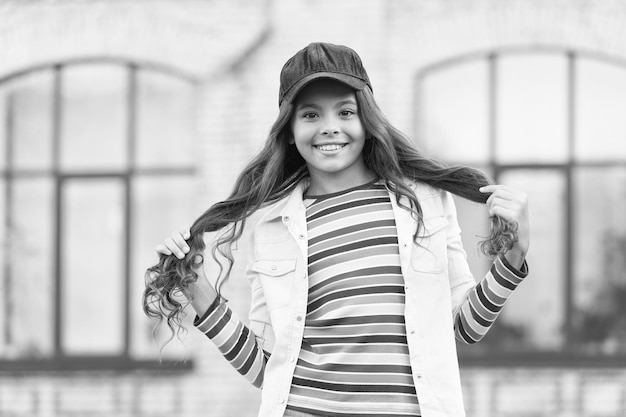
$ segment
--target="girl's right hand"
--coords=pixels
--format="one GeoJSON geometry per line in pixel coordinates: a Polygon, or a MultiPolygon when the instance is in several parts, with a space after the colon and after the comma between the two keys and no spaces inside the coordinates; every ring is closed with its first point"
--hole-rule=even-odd
{"type": "Polygon", "coordinates": [[[173,254],[179,259],[183,259],[190,249],[186,242],[186,240],[190,238],[190,232],[188,228],[181,228],[180,230],[175,232],[161,244],[157,245],[155,249],[158,254],[170,255],[173,254]]]}
{"type": "MultiPolygon", "coordinates": [[[[203,267],[203,258],[200,254],[196,256],[196,261],[192,267],[194,271],[198,274],[198,280],[189,284],[189,289],[192,293],[191,302],[192,307],[200,317],[202,316],[213,303],[218,294],[214,287],[208,280],[203,267]]],[[[158,254],[170,255],[173,254],[179,259],[183,259],[190,250],[189,246],[185,241],[190,238],[190,232],[188,228],[183,228],[175,232],[161,244],[157,245],[155,248],[158,254]]]]}

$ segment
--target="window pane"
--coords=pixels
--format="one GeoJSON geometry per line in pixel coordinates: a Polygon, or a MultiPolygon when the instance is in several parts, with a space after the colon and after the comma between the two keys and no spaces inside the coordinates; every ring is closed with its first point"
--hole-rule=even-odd
{"type": "Polygon", "coordinates": [[[6,143],[7,129],[9,114],[8,97],[9,95],[5,85],[0,85],[0,170],[4,170],[6,167],[6,143]]]}
{"type": "Polygon", "coordinates": [[[194,160],[193,144],[195,120],[193,87],[187,82],[170,76],[157,73],[140,71],[138,75],[137,161],[139,168],[156,168],[193,165],[194,160]]]}
{"type": "Polygon", "coordinates": [[[563,269],[564,243],[563,245],[565,203],[564,199],[565,179],[560,171],[544,170],[510,170],[503,174],[498,182],[523,190],[528,193],[532,233],[532,243],[527,259],[532,276],[521,284],[508,301],[500,316],[483,341],[464,350],[470,355],[488,352],[491,349],[516,352],[534,350],[554,351],[562,348],[564,339],[563,330],[564,318],[564,279],[563,269]]]}
{"type": "Polygon", "coordinates": [[[101,353],[112,354],[120,354],[123,348],[124,298],[123,294],[124,272],[123,268],[124,238],[124,194],[123,183],[117,179],[104,179],[90,180],[67,181],[63,189],[62,247],[63,311],[62,323],[63,335],[63,349],[69,354],[101,353]]]}
{"type": "Polygon", "coordinates": [[[576,115],[576,138],[575,155],[577,160],[585,161],[606,160],[624,160],[626,156],[626,124],[624,115],[626,107],[626,69],[599,61],[582,59],[578,61],[576,86],[577,90],[576,115]]]}
{"type": "Polygon", "coordinates": [[[5,236],[5,244],[8,249],[8,268],[2,271],[9,274],[3,278],[10,288],[9,292],[3,294],[3,310],[8,312],[9,340],[4,340],[3,347],[0,351],[10,356],[42,357],[51,355],[53,348],[53,305],[55,291],[54,287],[53,234],[53,181],[49,178],[14,179],[12,183],[11,200],[11,226],[5,236]]]}
{"type": "MultiPolygon", "coordinates": [[[[2,250],[0,250],[0,324],[0,352],[5,352],[7,348],[7,333],[6,329],[9,324],[7,321],[8,310],[7,306],[10,301],[10,296],[7,291],[10,285],[7,274],[7,264],[9,257],[8,250],[10,239],[7,229],[7,225],[5,220],[7,211],[6,208],[7,203],[6,198],[6,181],[0,176],[0,220],[0,236],[2,237],[0,243],[2,250]]],[[[5,355],[0,353],[0,357],[5,355]]]]}
{"type": "Polygon", "coordinates": [[[128,71],[125,67],[111,66],[86,65],[67,68],[63,70],[63,93],[61,151],[61,168],[68,170],[120,169],[127,167],[127,97],[128,71]]]}
{"type": "MultiPolygon", "coordinates": [[[[131,301],[131,318],[132,322],[131,343],[131,352],[134,357],[151,357],[157,354],[156,346],[151,334],[154,324],[147,318],[142,309],[140,301],[144,286],[144,275],[146,268],[155,264],[158,258],[153,248],[182,225],[190,225],[200,213],[194,211],[194,192],[197,188],[195,183],[189,176],[175,178],[162,177],[137,178],[133,184],[133,208],[132,239],[131,301]]],[[[173,342],[165,353],[170,354],[183,346],[173,342]]],[[[168,329],[164,328],[159,337],[161,343],[168,335],[168,329]]],[[[192,319],[193,313],[188,317],[192,319]]]]}
{"type": "Polygon", "coordinates": [[[423,81],[418,99],[420,115],[418,130],[419,146],[432,155],[448,161],[460,161],[468,163],[485,163],[489,159],[488,108],[488,78],[486,61],[481,60],[451,67],[427,75],[423,81]]]}
{"type": "Polygon", "coordinates": [[[498,61],[497,110],[497,157],[501,163],[534,162],[564,162],[567,157],[567,61],[564,55],[512,55],[501,57],[498,61]]]}
{"type": "Polygon", "coordinates": [[[581,351],[596,354],[626,353],[626,216],[626,168],[582,168],[577,171],[575,177],[575,241],[573,270],[574,274],[574,339],[578,342],[576,347],[581,351]]]}
{"type": "Polygon", "coordinates": [[[52,164],[52,127],[53,77],[51,71],[44,71],[20,78],[17,82],[11,83],[7,90],[12,108],[9,134],[13,151],[12,158],[12,166],[16,169],[50,169],[52,164]]]}

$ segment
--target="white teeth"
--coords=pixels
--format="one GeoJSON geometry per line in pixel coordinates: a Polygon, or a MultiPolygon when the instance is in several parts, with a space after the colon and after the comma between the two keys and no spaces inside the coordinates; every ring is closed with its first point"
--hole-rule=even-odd
{"type": "Polygon", "coordinates": [[[344,146],[346,145],[342,144],[330,144],[328,145],[318,145],[317,148],[322,151],[335,151],[340,149],[344,146]]]}

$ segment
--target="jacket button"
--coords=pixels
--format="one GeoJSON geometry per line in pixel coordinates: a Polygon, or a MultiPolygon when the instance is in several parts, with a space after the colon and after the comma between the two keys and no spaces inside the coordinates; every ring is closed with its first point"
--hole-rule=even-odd
{"type": "Polygon", "coordinates": [[[299,239],[303,240],[304,239],[304,235],[302,234],[301,234],[297,237],[299,237],[299,239]]]}
{"type": "Polygon", "coordinates": [[[271,270],[277,270],[277,266],[276,264],[272,264],[271,266],[271,270]]]}
{"type": "Polygon", "coordinates": [[[297,321],[302,321],[302,316],[300,315],[299,314],[296,318],[297,321]]]}
{"type": "Polygon", "coordinates": [[[288,216],[284,216],[283,218],[283,222],[288,223],[290,221],[290,217],[288,216]]]}

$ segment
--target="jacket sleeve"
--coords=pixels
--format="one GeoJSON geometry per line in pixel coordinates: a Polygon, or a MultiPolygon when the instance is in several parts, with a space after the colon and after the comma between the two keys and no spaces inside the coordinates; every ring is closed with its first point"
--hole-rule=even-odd
{"type": "Polygon", "coordinates": [[[448,220],[447,237],[448,268],[450,283],[455,334],[456,339],[467,344],[472,344],[481,340],[489,330],[501,311],[507,299],[528,274],[528,266],[525,260],[519,271],[509,264],[503,256],[498,256],[484,278],[477,284],[469,269],[466,254],[463,248],[461,240],[461,233],[456,214],[456,210],[453,199],[449,193],[445,193],[442,199],[444,211],[448,220]]]}
{"type": "Polygon", "coordinates": [[[202,317],[196,316],[193,325],[212,340],[222,354],[236,370],[255,386],[259,388],[262,387],[265,365],[270,355],[258,346],[255,336],[232,311],[221,297],[217,298],[202,317]]]}

